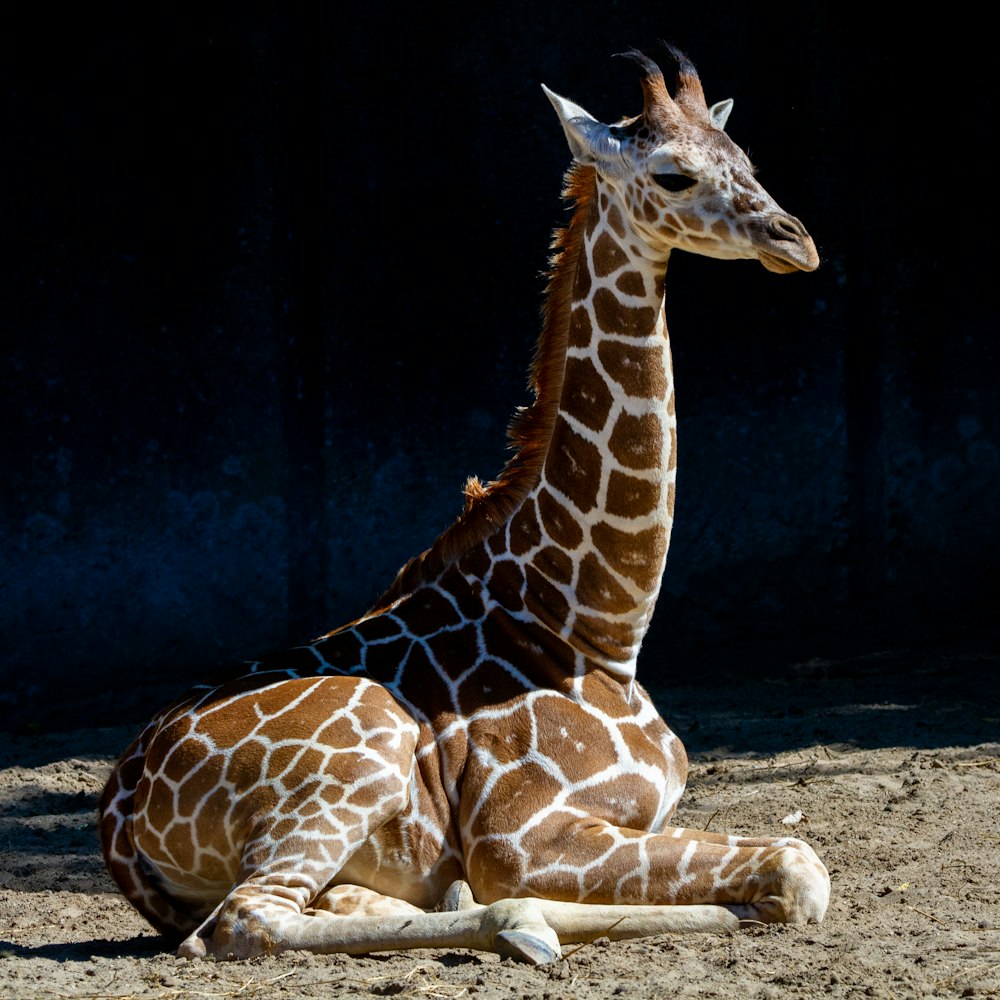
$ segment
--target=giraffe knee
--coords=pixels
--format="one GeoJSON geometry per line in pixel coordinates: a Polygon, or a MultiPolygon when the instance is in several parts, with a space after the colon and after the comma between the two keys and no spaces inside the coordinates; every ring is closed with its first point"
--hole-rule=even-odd
{"type": "Polygon", "coordinates": [[[762,898],[754,904],[759,910],[758,920],[799,924],[822,922],[828,907],[830,894],[830,881],[828,872],[812,848],[801,840],[791,838],[781,841],[775,847],[776,852],[773,864],[772,884],[762,898]]]}
{"type": "Polygon", "coordinates": [[[255,891],[251,894],[230,896],[220,907],[180,944],[177,953],[179,957],[191,959],[208,958],[221,961],[251,958],[272,953],[280,949],[280,925],[289,914],[298,910],[285,900],[269,898],[255,891]]]}

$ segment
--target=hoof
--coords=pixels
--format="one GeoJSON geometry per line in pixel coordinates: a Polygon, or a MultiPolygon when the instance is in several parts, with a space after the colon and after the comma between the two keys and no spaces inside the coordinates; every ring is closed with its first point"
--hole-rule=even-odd
{"type": "Polygon", "coordinates": [[[207,950],[205,942],[196,932],[180,943],[177,952],[177,957],[188,960],[203,959],[207,958],[207,950]]]}
{"type": "Polygon", "coordinates": [[[506,930],[498,933],[494,940],[494,949],[497,954],[533,965],[549,964],[560,959],[561,953],[557,945],[554,950],[551,944],[533,934],[519,930],[506,930]]]}
{"type": "Polygon", "coordinates": [[[462,880],[456,880],[449,887],[440,901],[435,908],[437,912],[454,912],[479,908],[480,904],[477,904],[473,896],[471,888],[468,883],[462,880]]]}

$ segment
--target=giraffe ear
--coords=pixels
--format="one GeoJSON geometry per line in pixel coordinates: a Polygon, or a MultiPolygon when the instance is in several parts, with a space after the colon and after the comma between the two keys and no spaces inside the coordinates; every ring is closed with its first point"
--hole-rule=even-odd
{"type": "Polygon", "coordinates": [[[724,130],[725,126],[733,107],[734,103],[732,99],[727,99],[714,104],[708,111],[710,121],[713,126],[720,130],[724,130]]]}
{"type": "Polygon", "coordinates": [[[594,118],[580,106],[556,94],[543,84],[542,89],[554,107],[562,125],[571,153],[577,162],[587,165],[594,165],[606,161],[609,154],[618,150],[619,142],[610,135],[608,127],[594,118]]]}

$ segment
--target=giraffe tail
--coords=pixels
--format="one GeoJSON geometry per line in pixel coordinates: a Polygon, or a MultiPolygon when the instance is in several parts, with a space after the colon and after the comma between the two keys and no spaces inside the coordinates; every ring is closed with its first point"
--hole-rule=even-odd
{"type": "Polygon", "coordinates": [[[142,777],[146,748],[159,723],[158,717],[150,723],[124,753],[113,770],[101,796],[99,807],[99,832],[103,854],[110,875],[126,898],[158,932],[172,939],[180,939],[188,935],[199,923],[198,916],[182,903],[167,895],[157,883],[135,844],[133,833],[133,809],[137,785],[142,777]]]}

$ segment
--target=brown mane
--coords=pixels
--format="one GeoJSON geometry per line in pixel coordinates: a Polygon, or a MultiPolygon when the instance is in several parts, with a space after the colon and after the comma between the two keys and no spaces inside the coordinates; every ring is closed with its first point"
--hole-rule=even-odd
{"type": "Polygon", "coordinates": [[[549,445],[562,391],[574,277],[583,246],[585,223],[596,193],[595,169],[574,164],[566,174],[562,196],[576,204],[568,227],[556,230],[551,244],[552,254],[542,312],[543,322],[528,380],[535,397],[533,403],[517,412],[507,432],[514,454],[497,479],[484,486],[477,478],[470,478],[465,487],[465,511],[422,553],[404,565],[391,585],[370,609],[369,615],[386,609],[428,580],[435,578],[449,565],[474,546],[484,541],[513,515],[537,483],[549,445]]]}

